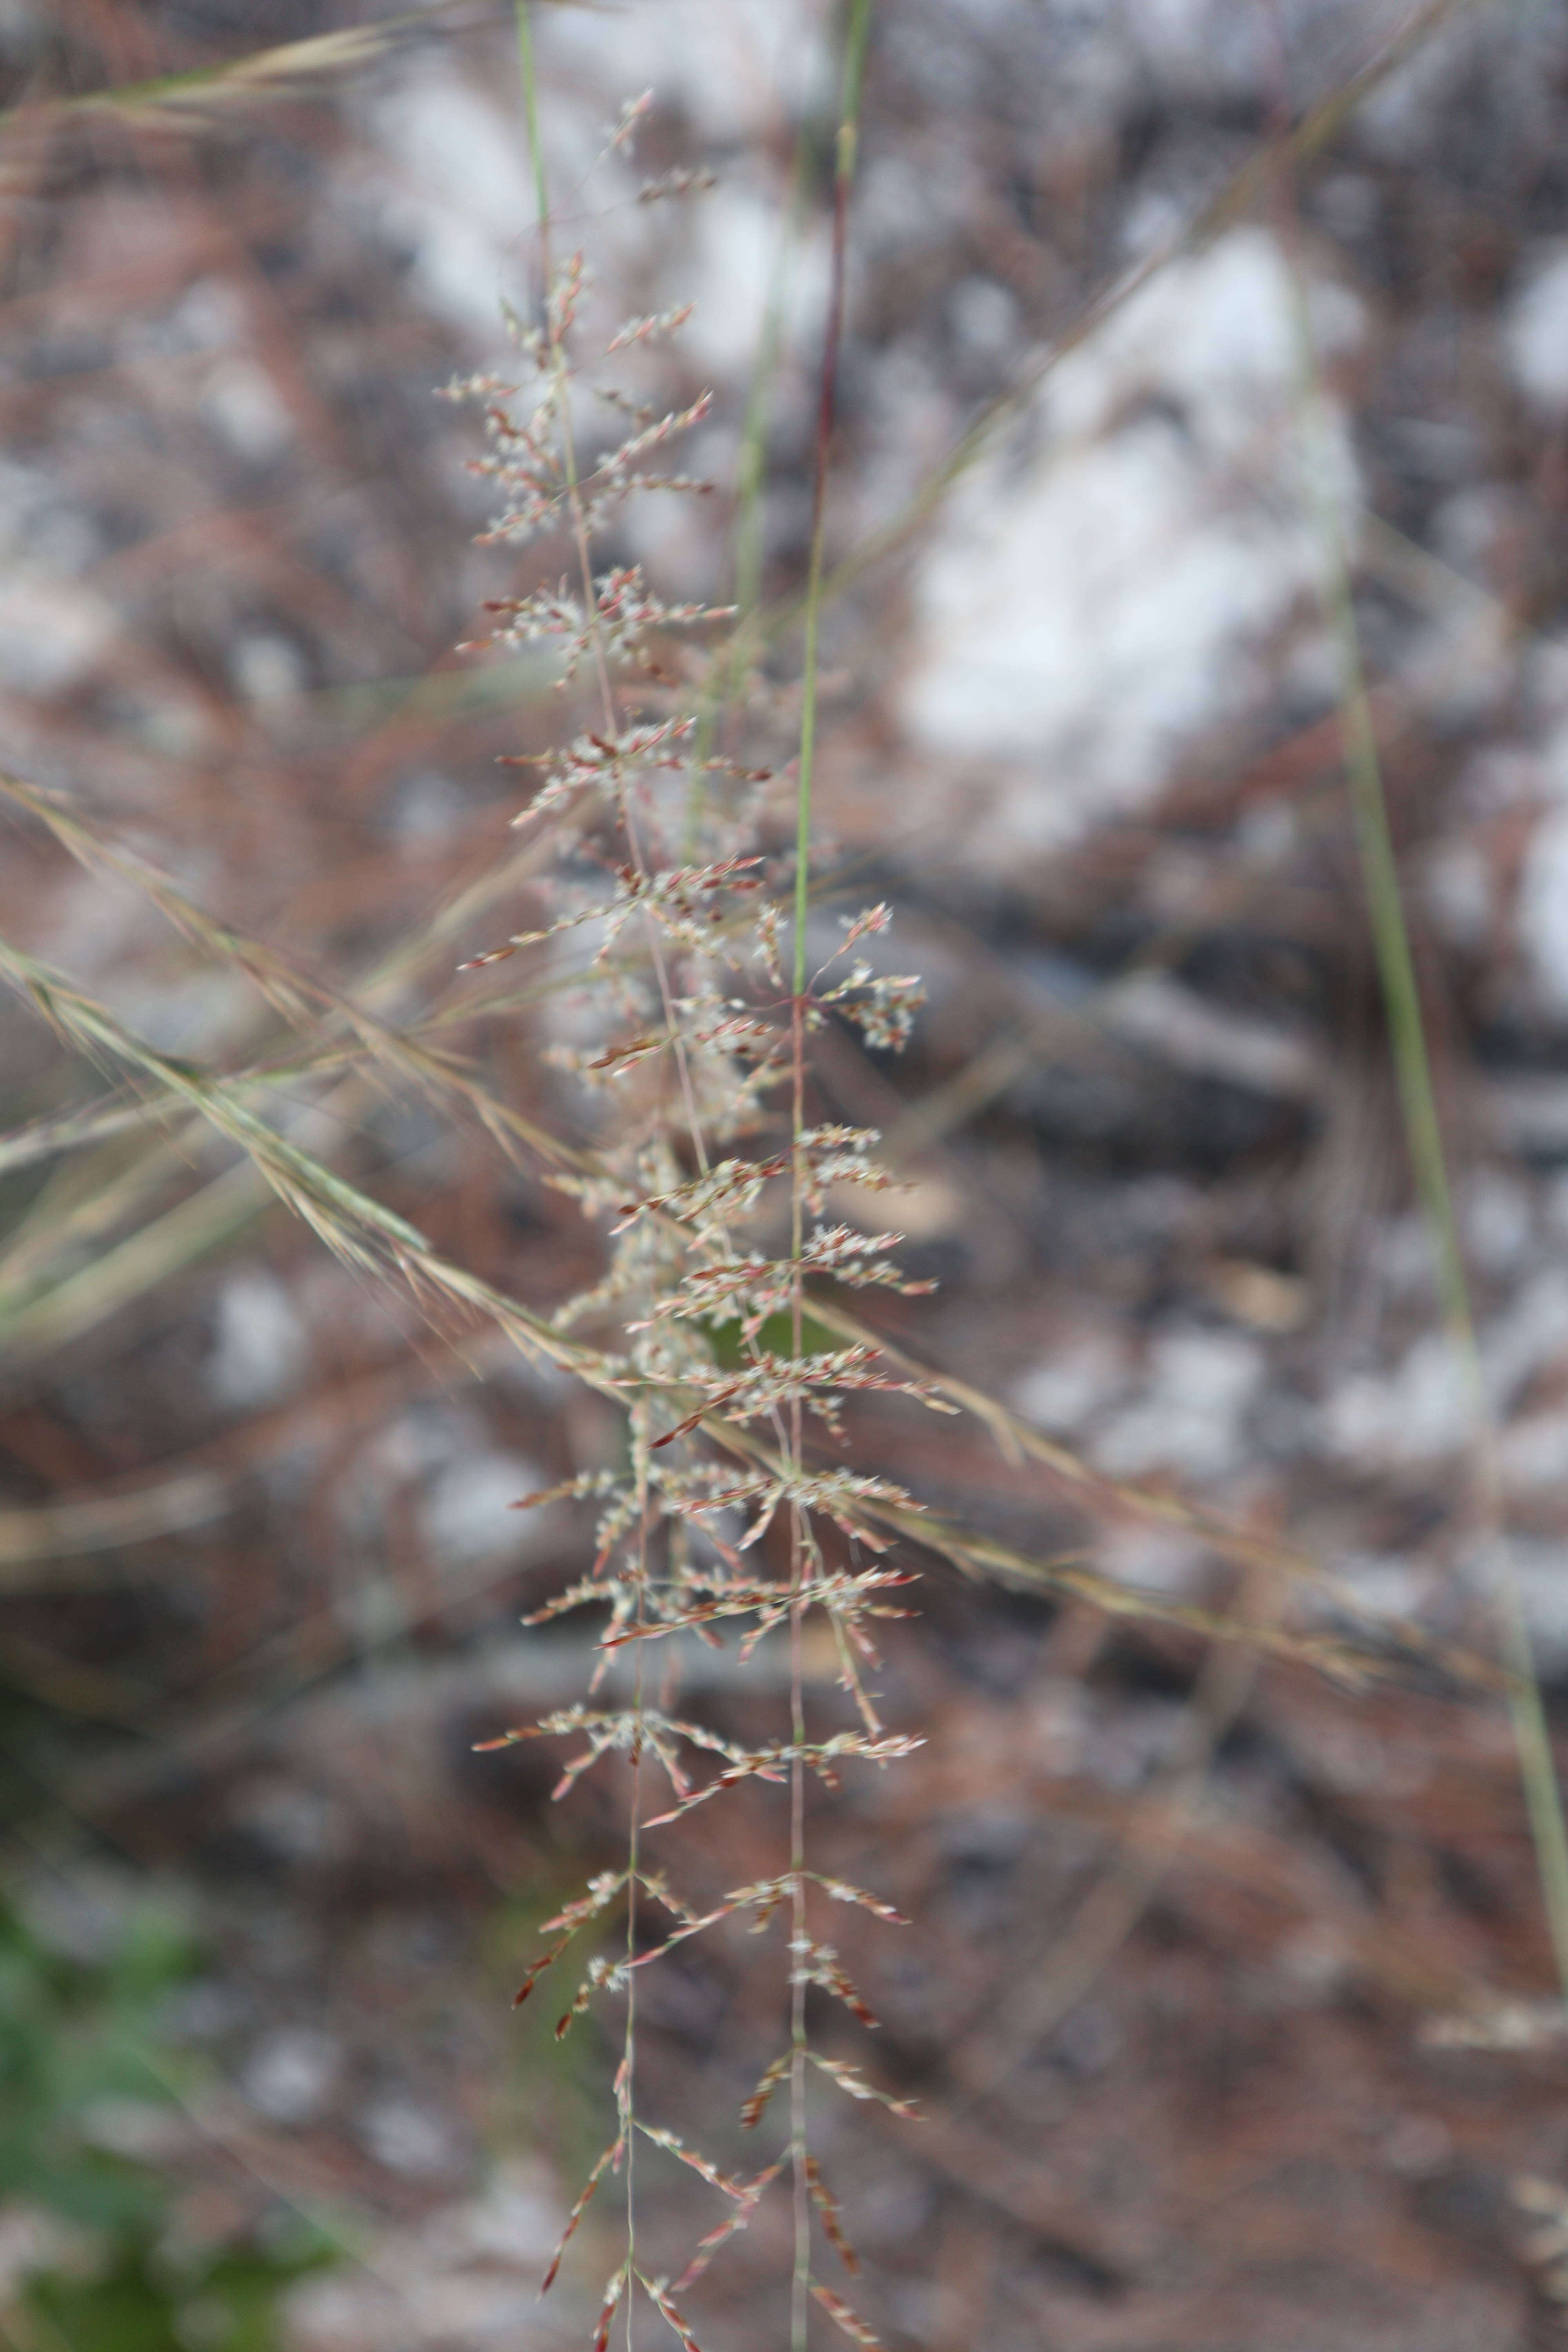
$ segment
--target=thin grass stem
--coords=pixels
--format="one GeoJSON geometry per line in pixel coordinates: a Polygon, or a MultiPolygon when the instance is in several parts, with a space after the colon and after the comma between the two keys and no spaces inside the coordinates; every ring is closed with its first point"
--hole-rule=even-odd
{"type": "MultiPolygon", "coordinates": [[[[792,1049],[791,1234],[795,1272],[791,1293],[792,1354],[804,1355],[804,1284],[801,1270],[806,1177],[805,1098],[806,942],[827,491],[845,310],[848,209],[857,157],[860,104],[870,25],[870,0],[851,0],[845,43],[836,156],[830,290],[817,412],[796,789],[792,1049]]],[[[790,1639],[792,1751],[790,1776],[791,1990],[790,2010],[790,2158],[795,2237],[791,2303],[791,2352],[806,2352],[811,2293],[811,2183],[808,2162],[806,1995],[809,1956],[805,1814],[805,1629],[808,1532],[805,1513],[796,1502],[790,1513],[790,1639]]],[[[797,1394],[791,1407],[790,1463],[797,1479],[803,1469],[802,1402],[797,1394]]]]}
{"type": "Polygon", "coordinates": [[[1352,562],[1330,481],[1325,393],[1300,257],[1294,194],[1287,160],[1279,161],[1276,181],[1277,204],[1298,348],[1302,451],[1308,492],[1322,552],[1323,604],[1337,657],[1346,783],[1407,1150],[1417,1194],[1429,1232],[1445,1321],[1469,1405],[1473,1504],[1508,1675],[1508,1706],[1550,1937],[1563,1998],[1568,2004],[1568,1832],[1530,1631],[1507,1542],[1494,1412],[1488,1391],[1457,1215],[1419,983],[1405,914],[1354,602],[1352,562]]]}

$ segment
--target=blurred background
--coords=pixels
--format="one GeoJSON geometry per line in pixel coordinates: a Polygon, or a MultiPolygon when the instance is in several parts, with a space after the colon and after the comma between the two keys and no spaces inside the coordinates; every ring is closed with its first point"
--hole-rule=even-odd
{"type": "MultiPolygon", "coordinates": [[[[840,1946],[884,2022],[840,2053],[927,2115],[822,2112],[862,2283],[889,2347],[1004,2352],[1511,2352],[1561,2342],[1568,2296],[1568,2057],[1506,1715],[1494,1691],[1390,1637],[1356,1685],[1179,1622],[1186,1605],[1311,1643],[1372,1615],[1495,1644],[1480,1585],[1471,1419],[1402,1135],[1346,783],[1347,611],[1395,843],[1497,1446],[1500,1516],[1555,1718],[1568,1696],[1568,20],[1558,0],[1412,9],[1393,0],[878,0],[856,202],[831,516],[824,828],[836,875],[895,906],[894,967],[930,995],[902,1060],[824,1040],[829,1115],[879,1128],[906,1182],[895,1217],[936,1294],[888,1323],[923,1360],[1001,1398],[1059,1450],[1007,1456],[974,1419],[855,1418],[861,1465],[1036,1561],[1065,1557],[1156,1599],[1163,1619],[930,1564],[889,1633],[889,1720],[928,1744],[910,1763],[820,1801],[813,1851],[917,1923],[840,1946]],[[1270,1546],[1342,1580],[1338,1601],[1288,1585],[1270,1546]],[[1256,1554],[1207,1538],[1184,1506],[1247,1529],[1256,1554]]],[[[559,1749],[474,1756],[474,1743],[582,1688],[589,1634],[518,1623],[591,1554],[569,1510],[510,1514],[515,1498],[609,1457],[611,1416],[593,1396],[342,1264],[190,1110],[72,1031],[47,974],[409,1219],[438,1251],[546,1311],[593,1276],[601,1239],[515,1139],[363,1051],[363,1013],[466,1056],[476,1081],[553,1134],[582,1132],[525,961],[456,967],[529,915],[510,823],[535,754],[563,731],[542,656],[460,654],[485,598],[549,576],[472,539],[489,512],[453,374],[507,364],[501,303],[537,287],[512,30],[481,5],[392,14],[352,0],[5,0],[0,5],[0,2334],[16,2352],[454,2352],[585,2342],[615,2237],[596,2207],[548,2302],[535,2300],[550,2246],[606,2131],[610,2028],[508,2007],[540,1923],[620,1850],[616,1788],[551,1804],[559,1749]]],[[[758,598],[796,675],[826,275],[837,18],[813,0],[673,0],[536,9],[543,131],[561,235],[627,311],[696,310],[652,383],[684,404],[712,388],[689,457],[719,487],[630,511],[616,551],[674,596],[758,598]],[[590,173],[624,99],[654,93],[637,156],[590,173]],[[648,178],[695,175],[692,202],[639,203],[648,178]]],[[[745,2161],[734,2114],[778,2039],[776,1967],[740,1937],[693,1947],[647,1979],[646,2066],[658,2112],[730,2163],[745,2161]]],[[[689,2315],[704,2347],[782,2342],[783,2207],[725,2252],[689,2315]]],[[[777,1822],[766,1805],[709,1810],[668,1842],[700,1885],[756,1875],[777,1822]]],[[[716,2214],[700,2182],[647,2167],[648,2231],[675,2270],[716,2214]]],[[[752,1722],[776,1702],[776,1669],[688,1672],[688,1705],[752,1722]]]]}

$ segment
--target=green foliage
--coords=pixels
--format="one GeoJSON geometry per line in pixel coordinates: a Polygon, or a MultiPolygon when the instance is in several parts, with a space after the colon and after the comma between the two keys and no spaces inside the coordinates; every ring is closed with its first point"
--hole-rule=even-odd
{"type": "MultiPolygon", "coordinates": [[[[486,2118],[486,2135],[493,2153],[525,2147],[547,2148],[552,2162],[567,2172],[584,2169],[598,2152],[601,2104],[614,2069],[608,2043],[588,2032],[576,2032],[559,2042],[553,2030],[563,2004],[538,1995],[515,2010],[510,2021],[503,2063],[493,2078],[486,2118]]],[[[573,1894],[575,1880],[552,1874],[503,1904],[488,1922],[481,1948],[481,1967],[492,2000],[499,2004],[510,2000],[529,1960],[543,1937],[544,1922],[573,1894]]]]}
{"type": "Polygon", "coordinates": [[[12,2203],[42,2210],[81,2233],[70,2261],[33,2273],[24,2284],[24,2335],[52,2352],[271,2352],[279,2292],[301,2271],[326,2258],[325,2242],[301,2225],[289,2236],[249,2246],[208,2246],[171,2251],[165,2231],[171,2187],[146,2161],[100,2145],[97,2128],[113,2103],[159,2104],[178,2096],[184,2067],[161,2039],[162,2015],[172,1990],[189,1974],[197,1956],[189,1934],[164,1907],[144,1903],[132,1912],[111,1948],[89,1962],[64,1956],[31,1928],[15,1905],[0,1894],[0,2214],[12,2203]]]}
{"type": "MultiPolygon", "coordinates": [[[[792,1314],[784,1308],[768,1318],[761,1326],[754,1341],[748,1345],[738,1322],[704,1321],[702,1328],[719,1368],[731,1371],[741,1368],[757,1349],[783,1357],[795,1353],[792,1314]]],[[[835,1335],[808,1313],[803,1315],[800,1353],[807,1356],[826,1353],[837,1344],[835,1335]]]]}
{"type": "Polygon", "coordinates": [[[0,2199],[21,2197],[71,2221],[105,2231],[147,2225],[160,2203],[158,2185],[143,2167],[94,2145],[89,2129],[91,2111],[109,2100],[155,2100],[169,2097],[168,2074],[152,2058],[156,2011],[173,1984],[187,1972],[194,1958],[188,1938],[166,1916],[147,1907],[133,1915],[117,1948],[100,1963],[82,1964],[49,1949],[0,1897],[0,2199]]]}
{"type": "Polygon", "coordinates": [[[179,2263],[166,2256],[144,2235],[127,2236],[114,2242],[108,2263],[92,2275],[80,2276],[61,2271],[43,2273],[31,2282],[26,2297],[30,2316],[43,2324],[50,2343],[76,2352],[272,2352],[278,2341],[277,2307],[279,2292],[294,2276],[326,2259],[325,2249],[313,2235],[301,2230],[294,2242],[259,2248],[208,2250],[179,2263]]]}

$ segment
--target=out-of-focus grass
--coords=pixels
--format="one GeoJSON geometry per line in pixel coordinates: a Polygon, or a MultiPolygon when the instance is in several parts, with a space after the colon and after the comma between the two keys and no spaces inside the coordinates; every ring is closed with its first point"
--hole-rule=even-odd
{"type": "Polygon", "coordinates": [[[1306,486],[1321,549],[1323,603],[1337,660],[1345,777],[1406,1148],[1435,1260],[1438,1291],[1471,1418],[1472,1496],[1508,1676],[1507,1698],[1546,1916],[1563,2000],[1568,2004],[1568,1832],[1531,1634],[1504,1529],[1495,1423],[1482,1364],[1436,1086],[1422,993],[1412,950],[1357,618],[1352,568],[1339,510],[1330,491],[1324,394],[1310,313],[1296,250],[1296,221],[1288,163],[1281,157],[1278,184],[1300,363],[1300,408],[1306,486]]]}
{"type": "Polygon", "coordinates": [[[301,2273],[331,2258],[331,2242],[299,2215],[262,2242],[188,2244],[168,2230],[172,2187],[150,2163],[114,2147],[116,2115],[171,2108],[196,2084],[195,2070],[169,2046],[163,2021],[169,1999],[195,1966],[197,1953],[186,1927],[163,1906],[144,1900],[118,1923],[96,1958],[71,1958],[47,1942],[10,1900],[0,1896],[0,2206],[41,2216],[38,2264],[24,2272],[11,2308],[0,2308],[0,2334],[26,2352],[183,2352],[196,2339],[215,2352],[269,2352],[279,2339],[279,2297],[301,2273]]]}

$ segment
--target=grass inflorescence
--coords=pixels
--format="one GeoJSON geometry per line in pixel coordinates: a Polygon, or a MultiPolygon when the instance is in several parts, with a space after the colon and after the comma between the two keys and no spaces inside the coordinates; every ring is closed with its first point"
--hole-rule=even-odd
{"type": "MultiPolygon", "coordinates": [[[[839,2276],[857,2264],[815,2126],[817,2096],[909,2105],[813,2038],[829,2003],[872,2021],[830,1938],[836,1905],[901,1924],[881,1895],[813,1868],[809,1790],[899,1761],[918,1741],[883,1720],[875,1685],[879,1623],[905,1613],[915,1560],[928,1559],[1219,1644],[1173,1777],[1174,1809],[1188,1809],[1258,1657],[1313,1665],[1355,1688],[1402,1662],[1505,1693],[1514,1712],[1560,1949],[1566,1904],[1551,1759],[1521,1623],[1501,1669],[1373,1611],[1302,1550],[1097,1470],[990,1398],[876,1332],[854,1294],[922,1295],[900,1267],[898,1232],[841,1218],[845,1190],[898,1200],[875,1132],[823,1117],[814,1103],[813,1045],[838,1023],[882,1050],[909,1040],[921,989],[860,951],[891,919],[881,903],[858,909],[823,949],[815,814],[823,619],[835,593],[922,519],[1052,362],[1178,250],[1215,232],[1451,9],[1428,7],[1360,79],[1275,142],[992,405],[893,524],[831,565],[834,422],[870,0],[846,9],[827,205],[833,221],[809,528],[801,593],[763,611],[756,509],[783,304],[773,302],[742,441],[734,606],[665,598],[616,542],[628,501],[710,497],[680,450],[710,417],[709,395],[647,407],[620,373],[681,335],[684,305],[626,319],[604,315],[591,265],[552,214],[528,6],[515,19],[538,218],[533,297],[510,322],[517,366],[449,387],[483,413],[490,545],[530,564],[528,583],[489,606],[487,645],[545,653],[559,681],[559,746],[515,766],[529,777],[515,854],[350,985],[328,987],[197,900],[60,793],[0,776],[0,793],[83,866],[137,889],[213,968],[241,975],[265,1008],[243,1055],[216,1068],[153,1047],[99,997],[38,957],[0,941],[0,977],[112,1085],[107,1099],[42,1116],[0,1142],[0,1171],[61,1160],[107,1171],[20,1225],[0,1272],[0,1323],[16,1358],[79,1333],[230,1235],[275,1197],[357,1272],[405,1282],[448,1332],[487,1324],[616,1408],[623,1455],[525,1499],[593,1516],[593,1565],[537,1608],[530,1622],[596,1611],[593,1684],[581,1699],[486,1743],[566,1742],[556,1794],[602,1771],[626,1809],[624,1853],[556,1911],[516,1996],[538,2000],[579,1944],[592,1948],[558,2026],[607,2005],[617,2021],[613,2113],[562,2242],[617,2183],[625,2236],[598,2302],[597,2351],[640,2310],[690,2344],[685,2303],[711,2261],[773,2200],[791,2213],[787,2330],[801,2352],[813,2303],[853,2341],[876,2341],[839,2276]],[[607,1237],[595,1281],[548,1314],[481,1277],[334,1166],[325,1120],[395,1084],[468,1118],[574,1200],[607,1237]],[[969,1417],[1089,1517],[1137,1514],[1240,1568],[1244,1590],[1229,1611],[1117,1582],[1073,1553],[1043,1558],[931,1509],[845,1449],[856,1398],[882,1395],[969,1417]],[[734,1925],[773,1934],[778,1947],[777,2037],[736,2120],[763,2143],[753,2169],[721,2165],[649,2110],[639,2047],[639,1989],[663,1958],[734,1925]],[[584,1107],[586,1143],[526,1117],[446,1042],[459,1024],[527,1008],[553,1023],[551,1057],[584,1107]],[[700,1900],[676,1884],[662,1832],[735,1790],[773,1792],[777,1837],[752,1879],[700,1900]],[[784,1647],[788,1694],[774,1723],[736,1738],[680,1709],[679,1661],[695,1643],[784,1647]],[[650,2266],[638,2160],[683,2166],[719,2200],[720,2217],[673,2278],[650,2266]],[[510,995],[479,1003],[472,979],[406,1018],[401,989],[526,889],[528,914],[461,967],[468,975],[521,959],[510,995]],[[837,1664],[838,1696],[823,1700],[805,1671],[808,1638],[822,1632],[837,1664]],[[1297,1590],[1328,1598],[1352,1634],[1288,1622],[1297,1590]],[[196,1165],[201,1187],[170,1209],[160,1188],[172,1168],[196,1165]],[[115,1249],[73,1255],[142,1207],[147,1221],[115,1249]],[[290,1092],[325,1078],[332,1092],[302,1112],[290,1092]]],[[[1348,767],[1414,1161],[1439,1240],[1449,1321],[1473,1377],[1475,1340],[1359,655],[1346,555],[1327,521],[1329,603],[1342,665],[1348,767]]],[[[273,95],[375,53],[416,19],[283,49],[252,66],[81,102],[134,119],[273,95]]],[[[1136,1864],[1075,1925],[1058,1979],[1017,2004],[1009,2047],[1064,2012],[1135,1918],[1163,1866],[1136,1864]]],[[[212,1483],[81,1507],[71,1543],[113,1542],[212,1508],[212,1483]]],[[[7,1567],[63,1545],[49,1514],[11,1513],[0,1527],[7,1567]]],[[[650,110],[638,98],[605,132],[606,152],[628,155],[650,110]]],[[[648,180],[649,203],[700,196],[702,174],[648,180]]],[[[795,200],[810,184],[802,136],[795,200]]]]}

